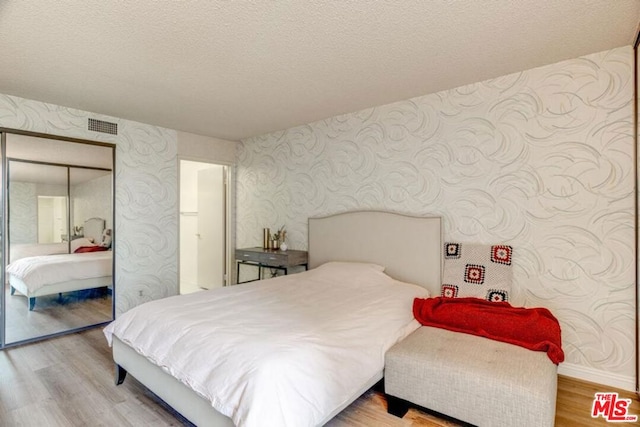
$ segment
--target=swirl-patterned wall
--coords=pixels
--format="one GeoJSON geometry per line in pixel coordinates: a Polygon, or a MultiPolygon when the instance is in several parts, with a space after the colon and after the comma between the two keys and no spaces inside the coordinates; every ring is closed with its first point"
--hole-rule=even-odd
{"type": "Polygon", "coordinates": [[[80,183],[71,187],[72,217],[73,222],[71,226],[84,226],[84,221],[90,218],[101,218],[105,219],[105,228],[112,229],[113,227],[111,215],[112,195],[112,180],[110,175],[104,175],[104,176],[80,183]]]}
{"type": "Polygon", "coordinates": [[[447,240],[489,243],[505,242],[515,247],[513,304],[548,307],[561,321],[566,362],[560,368],[561,372],[632,390],[635,370],[634,225],[633,50],[624,47],[384,106],[373,108],[242,141],[238,154],[237,189],[237,247],[261,245],[261,228],[287,226],[290,248],[307,248],[307,217],[355,209],[382,209],[422,215],[441,215],[444,219],[444,235],[447,240]]]}
{"type": "Polygon", "coordinates": [[[37,194],[37,187],[35,183],[21,182],[12,182],[9,188],[9,192],[11,199],[9,206],[9,216],[11,219],[11,225],[9,233],[12,244],[28,244],[37,243],[38,239],[37,194]]]}
{"type": "Polygon", "coordinates": [[[116,147],[115,226],[114,240],[116,285],[116,314],[121,313],[142,302],[177,294],[178,290],[177,239],[178,230],[177,185],[177,132],[172,130],[21,98],[0,94],[0,127],[114,143],[116,147]],[[118,137],[87,130],[87,117],[118,123],[118,137]]]}

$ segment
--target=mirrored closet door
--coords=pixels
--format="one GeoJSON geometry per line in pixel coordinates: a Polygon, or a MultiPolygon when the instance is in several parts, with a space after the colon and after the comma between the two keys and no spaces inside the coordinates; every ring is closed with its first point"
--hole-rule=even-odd
{"type": "Polygon", "coordinates": [[[3,166],[3,246],[2,347],[13,345],[104,324],[112,320],[114,311],[113,244],[113,171],[114,149],[112,145],[42,135],[6,132],[2,134],[3,166]]]}

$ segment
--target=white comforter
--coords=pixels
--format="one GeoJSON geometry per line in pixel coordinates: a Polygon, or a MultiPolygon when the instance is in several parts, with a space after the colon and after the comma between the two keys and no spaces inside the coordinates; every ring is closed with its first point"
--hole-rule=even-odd
{"type": "Polygon", "coordinates": [[[114,335],[211,402],[215,409],[231,418],[237,426],[315,426],[323,422],[383,369],[385,350],[420,326],[412,315],[413,298],[427,296],[427,291],[420,287],[395,281],[373,266],[341,263],[329,263],[310,271],[278,278],[158,300],[138,306],[122,315],[104,330],[110,344],[114,335]]]}
{"type": "Polygon", "coordinates": [[[22,258],[58,254],[74,253],[80,246],[98,246],[86,238],[77,238],[69,242],[50,243],[40,244],[36,243],[30,244],[19,244],[11,245],[9,250],[11,262],[14,262],[22,258]]]}
{"type": "Polygon", "coordinates": [[[60,254],[69,253],[69,245],[65,242],[61,243],[37,244],[21,244],[11,245],[9,252],[12,263],[22,258],[47,255],[60,254]]]}
{"type": "Polygon", "coordinates": [[[26,284],[30,292],[34,292],[49,284],[53,284],[67,281],[112,276],[112,251],[95,252],[39,256],[23,258],[9,264],[6,271],[9,275],[19,278],[26,284]]]}

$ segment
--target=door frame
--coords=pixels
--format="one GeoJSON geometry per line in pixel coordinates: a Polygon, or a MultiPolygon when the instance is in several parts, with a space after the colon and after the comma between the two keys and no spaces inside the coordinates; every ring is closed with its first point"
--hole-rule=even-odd
{"type": "Polygon", "coordinates": [[[181,255],[180,246],[180,240],[182,231],[180,224],[180,210],[181,184],[180,179],[181,175],[182,161],[188,161],[223,166],[224,168],[224,223],[224,273],[223,286],[228,286],[232,284],[232,277],[231,275],[232,269],[232,212],[233,188],[231,184],[233,173],[234,165],[230,163],[190,156],[178,156],[178,201],[177,205],[178,215],[178,277],[177,294],[180,294],[180,279],[181,275],[180,266],[181,255]]]}

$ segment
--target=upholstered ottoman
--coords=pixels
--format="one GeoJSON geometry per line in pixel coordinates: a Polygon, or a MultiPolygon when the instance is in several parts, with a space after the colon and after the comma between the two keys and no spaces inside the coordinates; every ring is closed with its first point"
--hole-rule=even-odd
{"type": "Polygon", "coordinates": [[[390,349],[386,354],[384,383],[389,402],[389,412],[402,417],[407,410],[406,401],[477,426],[530,426],[541,427],[554,425],[557,388],[557,365],[552,363],[545,352],[532,351],[521,347],[472,335],[423,326],[390,349]]]}

